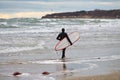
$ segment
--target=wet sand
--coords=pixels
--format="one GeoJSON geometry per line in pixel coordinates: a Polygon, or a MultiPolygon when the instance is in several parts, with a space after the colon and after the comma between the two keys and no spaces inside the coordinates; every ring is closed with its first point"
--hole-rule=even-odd
{"type": "Polygon", "coordinates": [[[120,80],[120,72],[113,72],[113,73],[102,75],[90,76],[86,76],[76,77],[72,77],[64,79],[65,80],[120,80]]]}
{"type": "MultiPolygon", "coordinates": [[[[73,48],[74,49],[68,48],[66,52],[66,57],[64,60],[60,59],[61,55],[60,52],[56,54],[57,53],[52,54],[48,53],[51,51],[45,51],[46,54],[23,54],[7,56],[3,56],[4,59],[8,61],[4,61],[4,60],[0,62],[0,80],[8,80],[9,77],[9,80],[16,80],[18,79],[14,76],[12,74],[17,71],[23,74],[22,76],[18,76],[19,78],[19,80],[23,80],[27,79],[32,80],[40,79],[51,80],[111,80],[120,80],[119,77],[120,72],[118,73],[116,73],[108,74],[111,73],[111,72],[120,70],[120,56],[116,54],[110,54],[113,50],[114,49],[119,50],[119,47],[109,48],[98,48],[100,47],[92,48],[96,53],[93,53],[93,51],[89,52],[89,53],[84,50],[88,50],[90,49],[74,48],[74,45],[73,48]],[[107,53],[105,54],[103,53],[108,52],[107,51],[109,52],[109,55],[107,53]],[[109,76],[112,77],[112,76],[114,77],[109,79],[109,76]],[[42,74],[46,74],[47,72],[47,76],[42,74]],[[74,55],[72,54],[71,56],[71,53],[74,53],[74,55]],[[98,51],[100,53],[97,53],[98,51]],[[97,75],[99,76],[94,76],[97,75]],[[83,53],[84,51],[84,55],[83,53]],[[104,52],[102,53],[100,52],[104,52]],[[16,59],[17,57],[17,61],[16,59]]],[[[2,56],[1,57],[2,59],[2,56]]]]}

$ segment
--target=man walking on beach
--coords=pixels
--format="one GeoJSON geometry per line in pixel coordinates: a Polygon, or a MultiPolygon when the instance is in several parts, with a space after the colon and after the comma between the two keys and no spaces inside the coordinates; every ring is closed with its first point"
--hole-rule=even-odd
{"type": "MultiPolygon", "coordinates": [[[[63,39],[66,37],[71,46],[72,44],[72,43],[69,38],[67,34],[68,33],[66,33],[64,28],[62,28],[62,32],[58,35],[56,39],[61,41],[63,39]]],[[[62,59],[65,58],[65,52],[66,48],[65,47],[62,51],[62,58],[61,56],[62,59]]]]}

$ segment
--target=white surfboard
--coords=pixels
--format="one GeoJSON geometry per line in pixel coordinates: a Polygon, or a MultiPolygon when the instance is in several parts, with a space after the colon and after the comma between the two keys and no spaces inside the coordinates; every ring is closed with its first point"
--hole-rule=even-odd
{"type": "MultiPolygon", "coordinates": [[[[56,44],[55,49],[57,51],[61,50],[70,46],[70,44],[67,39],[66,37],[60,41],[56,44]]],[[[72,43],[73,44],[80,39],[80,35],[79,32],[70,32],[72,33],[68,34],[68,36],[70,39],[72,43]]]]}

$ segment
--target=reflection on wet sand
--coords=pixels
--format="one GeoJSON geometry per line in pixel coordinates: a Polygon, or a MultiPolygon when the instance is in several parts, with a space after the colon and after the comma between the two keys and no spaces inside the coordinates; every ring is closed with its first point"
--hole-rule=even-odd
{"type": "Polygon", "coordinates": [[[72,74],[74,73],[70,72],[69,68],[68,68],[66,63],[66,59],[61,59],[62,64],[57,65],[57,71],[61,73],[55,77],[57,77],[57,79],[64,79],[68,77],[74,75],[72,74]]]}

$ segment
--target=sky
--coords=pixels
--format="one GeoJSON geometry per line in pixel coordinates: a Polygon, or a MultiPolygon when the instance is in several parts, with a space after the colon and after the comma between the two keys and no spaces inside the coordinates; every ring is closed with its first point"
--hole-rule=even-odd
{"type": "Polygon", "coordinates": [[[120,9],[120,0],[0,0],[0,18],[5,18],[22,17],[40,17],[44,15],[53,13],[58,12],[71,12],[84,10],[89,11],[89,10],[102,9],[106,10],[115,9],[120,9]]]}

